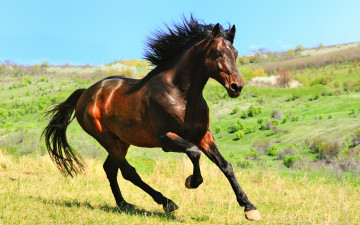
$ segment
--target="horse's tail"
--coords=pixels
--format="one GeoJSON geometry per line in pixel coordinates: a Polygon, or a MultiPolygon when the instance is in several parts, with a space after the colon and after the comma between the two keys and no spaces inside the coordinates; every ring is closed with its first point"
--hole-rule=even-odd
{"type": "Polygon", "coordinates": [[[52,109],[47,112],[47,114],[53,115],[49,123],[45,128],[41,136],[45,136],[45,141],[48,153],[49,153],[50,157],[57,167],[62,173],[64,175],[69,175],[72,177],[77,174],[84,170],[85,166],[82,157],[71,148],[67,140],[66,134],[67,126],[71,123],[75,116],[72,116],[75,109],[78,101],[80,97],[86,89],[79,89],[74,92],[63,102],[59,104],[52,109]]]}

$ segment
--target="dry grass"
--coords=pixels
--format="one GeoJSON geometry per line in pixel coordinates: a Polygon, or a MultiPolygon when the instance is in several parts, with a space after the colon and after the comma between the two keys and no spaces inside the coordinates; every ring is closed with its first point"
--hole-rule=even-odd
{"type": "MultiPolygon", "coordinates": [[[[285,69],[292,70],[308,68],[317,68],[331,64],[335,65],[339,63],[356,61],[357,63],[360,59],[360,47],[352,48],[324,54],[320,55],[296,58],[282,61],[278,62],[272,62],[266,63],[260,66],[265,70],[266,73],[271,74],[275,71],[279,71],[281,69],[285,69]]],[[[253,69],[255,69],[259,67],[257,64],[253,69]]]]}
{"type": "MultiPolygon", "coordinates": [[[[119,178],[122,191],[127,201],[137,205],[139,209],[126,212],[118,212],[115,205],[106,177],[102,169],[102,162],[95,160],[87,160],[88,168],[86,173],[73,179],[62,177],[47,157],[32,158],[24,157],[17,160],[0,153],[0,224],[152,224],[250,224],[245,218],[241,208],[237,204],[230,186],[227,181],[218,169],[203,158],[201,166],[205,182],[196,190],[189,190],[184,187],[185,178],[191,173],[192,167],[188,159],[166,160],[158,161],[153,172],[142,175],[143,179],[179,205],[179,210],[172,214],[167,214],[146,194],[123,179],[119,178]]],[[[305,176],[296,178],[288,175],[281,175],[272,170],[240,170],[236,174],[237,178],[251,200],[258,208],[262,216],[261,224],[291,224],[295,223],[304,224],[349,224],[360,223],[360,215],[357,211],[360,207],[360,192],[358,187],[342,182],[332,182],[322,178],[316,179],[305,176]]]]}

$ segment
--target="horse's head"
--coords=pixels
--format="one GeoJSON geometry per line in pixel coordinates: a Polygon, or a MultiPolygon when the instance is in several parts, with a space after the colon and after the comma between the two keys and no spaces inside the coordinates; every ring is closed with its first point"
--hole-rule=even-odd
{"type": "Polygon", "coordinates": [[[244,84],[236,65],[236,59],[238,55],[237,50],[233,46],[233,42],[235,35],[236,30],[234,25],[229,31],[223,31],[218,23],[214,27],[206,45],[206,62],[208,72],[210,77],[216,80],[225,87],[230,97],[235,98],[239,96],[244,84]],[[223,33],[220,32],[225,32],[225,34],[223,33]]]}

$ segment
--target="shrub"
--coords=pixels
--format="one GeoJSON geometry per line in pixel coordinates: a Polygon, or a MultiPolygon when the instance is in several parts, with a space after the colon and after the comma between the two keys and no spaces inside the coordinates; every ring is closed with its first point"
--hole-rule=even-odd
{"type": "Polygon", "coordinates": [[[275,119],[273,119],[271,120],[272,124],[277,125],[279,125],[279,120],[275,119]]]}
{"type": "Polygon", "coordinates": [[[248,116],[247,112],[243,111],[240,116],[243,120],[244,119],[248,118],[248,116]]]}
{"type": "Polygon", "coordinates": [[[293,101],[301,97],[297,95],[292,94],[294,95],[292,95],[285,100],[287,102],[293,101]]]}
{"type": "Polygon", "coordinates": [[[239,108],[238,107],[234,107],[232,110],[231,114],[234,115],[232,114],[236,114],[239,110],[239,108]]]}
{"type": "Polygon", "coordinates": [[[236,63],[238,67],[242,65],[250,63],[250,61],[248,57],[239,57],[236,59],[236,63]]]}
{"type": "Polygon", "coordinates": [[[264,123],[264,119],[261,118],[257,120],[257,124],[261,125],[262,124],[264,123]]]}
{"type": "Polygon", "coordinates": [[[299,116],[292,116],[291,119],[291,121],[296,122],[294,121],[299,121],[300,117],[299,119],[299,116]]]}
{"type": "Polygon", "coordinates": [[[271,114],[271,118],[276,119],[283,119],[284,117],[284,116],[280,110],[278,109],[274,109],[271,114]]]}
{"type": "Polygon", "coordinates": [[[251,105],[248,110],[248,115],[249,117],[253,117],[261,113],[261,107],[256,107],[253,105],[251,105]]]}
{"type": "Polygon", "coordinates": [[[253,124],[255,125],[249,125],[245,127],[243,127],[243,129],[246,134],[249,133],[253,133],[257,131],[258,129],[258,124],[253,124]]]}
{"type": "Polygon", "coordinates": [[[241,73],[244,80],[245,81],[251,80],[254,76],[253,73],[254,73],[252,69],[248,67],[240,67],[239,69],[240,75],[241,73]]]}
{"type": "Polygon", "coordinates": [[[340,88],[341,86],[341,85],[339,81],[335,81],[334,84],[335,89],[336,88],[340,88]]]}
{"type": "Polygon", "coordinates": [[[288,117],[286,115],[286,118],[285,116],[281,122],[281,124],[286,124],[284,123],[288,122],[288,117]]]}
{"type": "Polygon", "coordinates": [[[356,130],[352,136],[352,140],[351,142],[353,143],[351,143],[353,147],[358,146],[356,145],[360,145],[360,128],[356,130]]]}
{"type": "Polygon", "coordinates": [[[317,159],[326,159],[328,162],[338,156],[342,148],[340,142],[335,140],[329,141],[320,136],[319,136],[314,138],[310,141],[308,140],[307,139],[306,144],[312,151],[312,153],[315,153],[317,159]]]}
{"type": "Polygon", "coordinates": [[[292,156],[296,155],[296,151],[297,151],[296,147],[294,145],[290,144],[290,145],[285,146],[282,150],[278,152],[277,157],[278,155],[278,159],[282,159],[286,157],[287,156],[292,156]]]}
{"type": "Polygon", "coordinates": [[[284,68],[280,69],[278,73],[279,73],[279,74],[277,78],[277,84],[281,87],[288,87],[289,83],[291,79],[290,72],[289,73],[288,69],[282,69],[284,68]]]}
{"type": "Polygon", "coordinates": [[[265,129],[267,130],[271,130],[273,126],[273,125],[272,121],[269,120],[265,120],[264,124],[265,122],[265,129]]]}
{"type": "Polygon", "coordinates": [[[288,168],[292,167],[297,161],[297,157],[292,155],[288,155],[290,156],[287,156],[283,158],[283,162],[284,166],[286,166],[288,168]]]}
{"type": "Polygon", "coordinates": [[[234,133],[240,130],[241,130],[241,125],[237,123],[234,123],[230,125],[229,128],[229,133],[234,133]]]}
{"type": "Polygon", "coordinates": [[[333,79],[329,76],[320,76],[322,77],[318,77],[313,80],[310,85],[312,86],[318,84],[325,85],[329,84],[332,80],[333,79]]]}
{"type": "Polygon", "coordinates": [[[269,138],[263,138],[256,140],[252,145],[252,147],[256,149],[261,153],[265,153],[267,149],[268,150],[271,146],[271,142],[269,138]]]}
{"type": "Polygon", "coordinates": [[[256,77],[264,77],[268,76],[268,73],[267,75],[262,67],[259,68],[254,70],[253,76],[256,77]]]}
{"type": "Polygon", "coordinates": [[[335,158],[340,153],[341,147],[340,143],[337,141],[327,141],[319,144],[318,149],[317,159],[325,159],[329,160],[335,158]]]}
{"type": "Polygon", "coordinates": [[[252,165],[251,161],[248,160],[243,158],[240,158],[236,159],[235,165],[241,168],[247,168],[252,167],[252,165]]]}
{"type": "Polygon", "coordinates": [[[308,146],[312,151],[312,153],[317,153],[319,148],[319,144],[325,141],[324,137],[320,136],[316,136],[318,137],[315,137],[310,140],[309,139],[305,141],[306,146],[308,146]]]}
{"type": "Polygon", "coordinates": [[[219,133],[221,130],[222,129],[218,126],[216,126],[215,129],[215,133],[219,133]]]}
{"type": "Polygon", "coordinates": [[[247,156],[248,159],[258,159],[259,157],[259,151],[257,149],[251,148],[249,152],[248,152],[246,156],[247,156]]]}
{"type": "Polygon", "coordinates": [[[238,140],[239,140],[243,138],[244,136],[244,132],[243,131],[239,131],[235,133],[237,141],[238,140]]]}
{"type": "Polygon", "coordinates": [[[277,145],[273,145],[272,147],[267,150],[266,151],[265,153],[267,154],[265,155],[274,156],[278,155],[278,149],[277,145]]]}
{"type": "Polygon", "coordinates": [[[261,107],[260,106],[256,107],[253,105],[251,105],[246,112],[244,111],[242,112],[240,117],[244,119],[248,118],[249,117],[253,117],[261,113],[262,111],[261,107]]]}

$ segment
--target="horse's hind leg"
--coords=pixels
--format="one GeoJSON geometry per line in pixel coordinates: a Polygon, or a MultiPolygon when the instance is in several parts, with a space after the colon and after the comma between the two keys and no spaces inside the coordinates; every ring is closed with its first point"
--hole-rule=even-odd
{"type": "Polygon", "coordinates": [[[116,202],[119,207],[128,205],[127,204],[122,195],[117,181],[118,169],[119,169],[115,162],[112,159],[110,155],[109,155],[104,163],[103,167],[109,181],[112,192],[115,198],[116,202]]]}
{"type": "Polygon", "coordinates": [[[102,134],[96,137],[99,142],[108,152],[110,156],[104,163],[104,168],[107,175],[109,179],[110,185],[116,201],[118,205],[122,206],[121,202],[122,203],[126,203],[121,194],[118,184],[116,180],[117,170],[119,168],[124,178],[139,187],[151,196],[158,204],[162,204],[165,211],[170,212],[178,209],[178,206],[171,200],[163,196],[160,192],[156,191],[144,182],[140,177],[134,168],[129,164],[125,158],[129,145],[121,140],[115,135],[106,129],[103,129],[102,134]],[[115,170],[115,165],[117,169],[115,170]]]}
{"type": "Polygon", "coordinates": [[[156,203],[161,204],[162,204],[165,211],[167,212],[171,212],[177,209],[178,209],[178,207],[172,200],[168,199],[165,197],[159,192],[150,187],[150,186],[143,181],[136,171],[135,168],[130,165],[124,157],[119,163],[120,170],[124,178],[125,179],[131,182],[135,185],[139,187],[147,193],[153,198],[156,203]]]}

